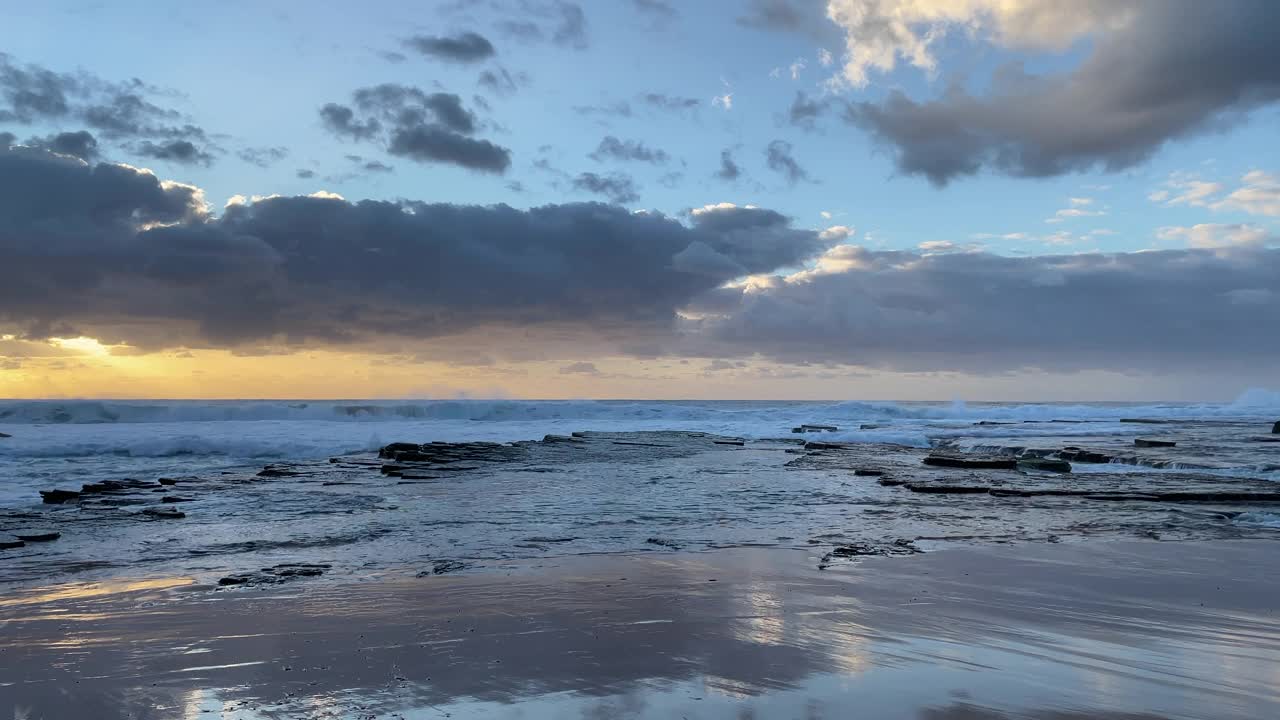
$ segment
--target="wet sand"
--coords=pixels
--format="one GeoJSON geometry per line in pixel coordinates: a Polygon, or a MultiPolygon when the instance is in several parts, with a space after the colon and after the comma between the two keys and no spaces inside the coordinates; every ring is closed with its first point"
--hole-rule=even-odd
{"type": "Polygon", "coordinates": [[[456,575],[298,580],[264,588],[218,589],[181,577],[25,588],[0,599],[0,716],[49,720],[68,718],[608,718],[911,718],[919,720],[1222,718],[1280,718],[1280,562],[1270,541],[1158,542],[1127,541],[953,549],[908,557],[870,558],[817,571],[815,551],[751,548],[694,553],[575,557],[456,575]]]}

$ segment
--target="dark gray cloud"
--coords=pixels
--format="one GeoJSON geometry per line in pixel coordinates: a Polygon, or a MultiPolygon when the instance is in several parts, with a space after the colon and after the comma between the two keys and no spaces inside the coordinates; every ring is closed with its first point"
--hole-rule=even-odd
{"type": "Polygon", "coordinates": [[[640,95],[640,100],[649,106],[659,110],[676,112],[697,109],[701,103],[699,99],[667,95],[663,93],[655,93],[651,92],[640,95]]]}
{"type": "Polygon", "coordinates": [[[414,87],[392,84],[383,84],[358,89],[352,94],[354,107],[333,103],[322,106],[320,115],[327,129],[340,137],[383,143],[387,153],[425,163],[445,163],[483,172],[503,173],[510,167],[511,151],[489,141],[472,137],[478,126],[474,113],[466,109],[457,95],[439,92],[428,93],[414,87]]]}
{"type": "Polygon", "coordinates": [[[579,374],[598,375],[599,371],[595,364],[590,362],[575,362],[559,368],[559,374],[579,374]]]}
{"type": "Polygon", "coordinates": [[[510,167],[511,161],[510,151],[489,141],[467,137],[435,125],[419,125],[395,129],[391,134],[386,152],[420,162],[441,162],[483,172],[503,173],[510,167]]]}
{"type": "MultiPolygon", "coordinates": [[[[39,148],[89,161],[97,159],[99,155],[99,149],[97,140],[92,134],[86,131],[56,133],[42,138],[30,138],[24,143],[32,147],[39,148]]],[[[0,142],[0,145],[13,144],[0,142]]]]}
{"type": "Polygon", "coordinates": [[[795,184],[800,181],[809,179],[808,173],[802,168],[792,155],[792,144],[782,140],[774,140],[767,146],[765,153],[767,166],[785,177],[789,183],[795,184]]]}
{"type": "Polygon", "coordinates": [[[670,159],[668,154],[663,150],[646,146],[643,142],[631,140],[624,141],[610,135],[603,138],[594,152],[590,154],[591,158],[597,161],[612,160],[645,162],[659,165],[667,163],[670,159]]]}
{"type": "MultiPolygon", "coordinates": [[[[172,95],[134,78],[125,82],[110,82],[87,72],[60,73],[32,64],[21,64],[8,55],[0,52],[0,122],[58,125],[72,120],[82,123],[96,133],[95,144],[99,138],[122,142],[122,149],[129,151],[135,148],[149,149],[179,141],[199,143],[211,149],[215,147],[203,129],[188,122],[182,113],[159,105],[150,98],[157,96],[172,95]]],[[[214,157],[206,152],[205,161],[211,161],[214,157]]]]}
{"type": "Polygon", "coordinates": [[[741,168],[734,160],[730,149],[721,150],[720,159],[720,167],[715,175],[720,179],[726,181],[736,181],[742,174],[741,168]]]}
{"type": "Polygon", "coordinates": [[[6,149],[16,143],[16,136],[10,132],[5,131],[0,133],[0,149],[6,149]]]}
{"type": "Polygon", "coordinates": [[[527,73],[520,71],[512,73],[502,66],[491,70],[482,71],[478,77],[477,84],[481,87],[499,96],[509,96],[517,92],[519,88],[528,85],[530,81],[527,73]]]}
{"type": "Polygon", "coordinates": [[[295,176],[300,179],[309,179],[314,178],[316,174],[314,170],[302,168],[295,171],[295,176]]]}
{"type": "Polygon", "coordinates": [[[468,63],[481,61],[494,56],[497,51],[489,40],[475,32],[464,32],[453,36],[438,36],[416,35],[404,40],[404,45],[423,55],[454,62],[468,63]]]}
{"type": "Polygon", "coordinates": [[[381,123],[375,118],[360,120],[356,118],[355,111],[350,107],[334,103],[328,103],[321,108],[319,112],[324,126],[332,133],[355,140],[363,140],[372,138],[378,135],[382,130],[381,123]]]}
{"type": "Polygon", "coordinates": [[[175,140],[156,143],[148,140],[137,143],[131,146],[133,153],[142,157],[164,160],[186,165],[208,165],[212,163],[214,156],[187,140],[175,140]]]}
{"type": "Polygon", "coordinates": [[[289,148],[278,146],[273,147],[249,147],[243,148],[237,152],[237,156],[245,162],[265,168],[273,165],[289,157],[289,148]]]}
{"type": "Polygon", "coordinates": [[[1009,258],[983,253],[920,254],[900,251],[878,252],[842,245],[831,253],[847,270],[754,287],[751,292],[717,291],[704,300],[717,317],[699,329],[738,354],[759,352],[775,359],[847,363],[914,371],[944,370],[989,373],[1032,367],[1050,370],[1110,369],[1155,372],[1232,367],[1274,367],[1280,336],[1259,332],[1280,309],[1280,250],[1249,248],[1009,258]]]}
{"type": "Polygon", "coordinates": [[[634,181],[630,176],[620,173],[611,173],[604,175],[591,172],[582,172],[572,179],[573,188],[582,191],[606,197],[612,202],[620,205],[634,202],[639,199],[637,187],[634,181]]]}
{"type": "Polygon", "coordinates": [[[382,337],[426,338],[491,326],[598,328],[671,328],[676,309],[741,273],[772,271],[820,251],[827,244],[813,232],[793,229],[771,215],[725,208],[701,212],[689,226],[666,216],[595,203],[553,205],[518,211],[512,207],[366,201],[354,203],[331,197],[274,197],[226,207],[221,217],[209,217],[197,188],[163,182],[149,172],[111,164],[90,165],[31,149],[0,151],[0,325],[40,338],[54,329],[145,346],[228,345],[259,342],[350,341],[382,337]]]}
{"type": "Polygon", "coordinates": [[[580,50],[588,48],[587,23],[585,15],[581,7],[574,3],[560,1],[554,4],[555,9],[558,14],[558,21],[551,33],[551,38],[554,43],[566,47],[580,50]]]}
{"type": "Polygon", "coordinates": [[[1248,0],[1226,4],[1179,0],[1143,4],[1136,19],[1123,28],[1097,37],[1091,53],[1078,68],[1063,74],[1030,74],[1014,64],[997,72],[986,95],[975,96],[956,83],[937,99],[917,101],[896,90],[882,102],[851,102],[846,117],[890,148],[902,173],[922,175],[937,185],[987,169],[1015,176],[1042,177],[1097,168],[1115,172],[1143,162],[1168,141],[1230,125],[1254,109],[1280,100],[1280,46],[1258,28],[1280,27],[1280,3],[1248,0]]]}
{"type": "Polygon", "coordinates": [[[816,120],[828,111],[831,106],[831,101],[827,99],[810,98],[804,91],[797,91],[796,96],[788,112],[788,122],[795,126],[812,130],[815,126],[816,120]]]}

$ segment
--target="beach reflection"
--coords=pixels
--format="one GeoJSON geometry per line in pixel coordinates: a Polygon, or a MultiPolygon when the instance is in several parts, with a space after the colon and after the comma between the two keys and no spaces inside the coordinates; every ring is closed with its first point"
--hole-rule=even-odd
{"type": "Polygon", "coordinates": [[[156,596],[187,583],[174,579],[119,583],[117,592],[53,587],[0,607],[5,631],[0,641],[0,708],[26,706],[30,718],[171,719],[499,717],[544,718],[836,718],[855,717],[963,720],[1195,717],[1250,718],[1280,707],[1272,682],[1280,654],[1275,621],[1251,611],[1211,614],[1141,605],[1096,605],[1063,596],[1057,584],[1081,566],[1060,562],[1037,577],[1036,561],[1001,559],[1000,572],[1019,572],[1021,586],[992,590],[969,578],[990,558],[956,564],[965,554],[815,571],[801,552],[746,550],[683,556],[599,557],[521,571],[361,584],[310,582],[260,591],[198,589],[156,596]],[[1205,671],[1237,651],[1236,669],[1229,678],[1205,671]],[[1070,604],[1073,611],[1040,612],[1070,604]]]}

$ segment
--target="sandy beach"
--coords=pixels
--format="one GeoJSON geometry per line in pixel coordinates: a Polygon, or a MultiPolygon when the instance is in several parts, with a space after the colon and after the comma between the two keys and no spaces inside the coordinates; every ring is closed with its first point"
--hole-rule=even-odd
{"type": "Polygon", "coordinates": [[[1280,624],[1273,544],[1264,541],[1162,542],[1123,541],[953,549],[921,555],[840,562],[820,571],[806,551],[748,547],[699,553],[607,555],[564,558],[453,575],[385,576],[361,582],[320,578],[260,588],[218,588],[184,576],[27,587],[0,600],[0,711],[31,720],[86,718],[615,718],[916,718],[920,719],[1265,718],[1280,715],[1280,624]]]}

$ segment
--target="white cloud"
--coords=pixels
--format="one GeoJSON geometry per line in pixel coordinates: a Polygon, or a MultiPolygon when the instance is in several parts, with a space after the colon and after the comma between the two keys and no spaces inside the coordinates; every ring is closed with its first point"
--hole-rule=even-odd
{"type": "Polygon", "coordinates": [[[1180,226],[1170,226],[1159,228],[1156,233],[1159,239],[1184,242],[1188,246],[1194,248],[1261,247],[1267,243],[1269,233],[1264,228],[1249,224],[1198,224],[1190,227],[1180,226]]]}
{"type": "Polygon", "coordinates": [[[1253,170],[1242,177],[1243,186],[1233,191],[1224,198],[1212,205],[1214,210],[1238,210],[1255,215],[1280,216],[1280,177],[1260,170],[1253,170]]]}
{"type": "Polygon", "coordinates": [[[1101,209],[1095,210],[1088,209],[1094,202],[1093,198],[1083,197],[1070,197],[1069,202],[1069,207],[1058,210],[1052,217],[1045,219],[1046,223],[1059,223],[1071,218],[1088,217],[1096,217],[1106,215],[1106,211],[1101,209]]]}
{"type": "Polygon", "coordinates": [[[846,32],[847,58],[842,74],[842,81],[859,88],[866,85],[871,71],[891,72],[900,60],[932,74],[938,64],[930,46],[953,29],[962,30],[974,37],[1005,47],[1062,50],[1080,37],[1121,27],[1132,21],[1137,0],[1076,0],[1070,3],[1059,0],[914,0],[910,2],[895,0],[828,0],[827,16],[846,32]]]}
{"type": "Polygon", "coordinates": [[[833,54],[827,49],[823,48],[818,50],[818,60],[821,66],[826,67],[830,67],[834,62],[833,54]]]}
{"type": "Polygon", "coordinates": [[[789,72],[792,80],[797,80],[800,74],[807,66],[806,60],[803,58],[797,58],[789,67],[789,72]]]}

